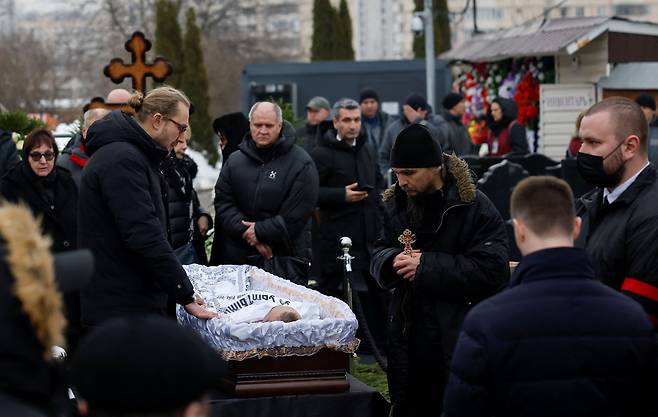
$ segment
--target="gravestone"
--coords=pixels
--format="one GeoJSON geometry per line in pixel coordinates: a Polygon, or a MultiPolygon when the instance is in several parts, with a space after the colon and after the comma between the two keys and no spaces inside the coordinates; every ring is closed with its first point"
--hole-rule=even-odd
{"type": "Polygon", "coordinates": [[[468,164],[470,169],[474,174],[477,179],[481,178],[485,171],[486,171],[483,167],[480,161],[481,157],[470,155],[465,155],[460,157],[468,164]]]}
{"type": "MultiPolygon", "coordinates": [[[[173,72],[172,66],[162,57],[156,57],[152,63],[147,63],[146,58],[146,52],[150,50],[152,45],[142,32],[136,31],[124,45],[125,49],[131,53],[131,64],[125,64],[122,58],[113,58],[108,65],[104,67],[103,73],[115,83],[120,83],[126,78],[132,78],[133,90],[146,94],[146,77],[152,77],[155,81],[162,82],[173,72]]],[[[104,108],[110,110],[122,110],[132,114],[133,110],[125,103],[106,103],[102,97],[94,97],[90,102],[84,106],[83,111],[98,108],[104,108]]]]}
{"type": "Polygon", "coordinates": [[[501,215],[504,220],[510,219],[510,197],[513,189],[519,181],[529,176],[528,172],[520,165],[504,159],[503,161],[490,167],[484,175],[478,182],[477,187],[490,199],[501,215]]]}
{"type": "Polygon", "coordinates": [[[511,155],[505,156],[505,159],[522,166],[531,176],[540,175],[546,175],[546,169],[559,164],[559,162],[555,161],[543,154],[537,153],[532,153],[524,155],[511,155]]]}
{"type": "Polygon", "coordinates": [[[132,78],[133,86],[134,90],[146,93],[146,76],[153,77],[155,81],[162,82],[173,72],[171,65],[162,57],[156,57],[152,64],[146,63],[146,52],[150,50],[152,45],[142,32],[137,31],[132,34],[132,38],[125,43],[125,49],[131,53],[132,63],[126,65],[121,58],[115,58],[111,60],[109,65],[104,68],[104,74],[110,78],[114,83],[121,83],[124,78],[128,77],[132,78]]]}
{"type": "Polygon", "coordinates": [[[491,167],[503,161],[503,157],[486,157],[486,156],[480,158],[480,166],[481,164],[483,170],[483,174],[491,167]]]}
{"type": "Polygon", "coordinates": [[[569,158],[562,160],[560,164],[553,167],[547,168],[547,174],[560,178],[567,182],[571,188],[575,198],[577,199],[593,189],[594,187],[585,181],[580,174],[577,167],[577,160],[574,158],[569,158]]]}

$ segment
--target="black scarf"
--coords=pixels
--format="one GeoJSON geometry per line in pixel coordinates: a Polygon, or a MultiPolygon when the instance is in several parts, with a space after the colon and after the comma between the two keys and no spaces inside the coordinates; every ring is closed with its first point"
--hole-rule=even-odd
{"type": "Polygon", "coordinates": [[[53,167],[52,171],[45,177],[38,176],[31,167],[28,160],[25,160],[21,167],[22,173],[36,189],[38,195],[40,195],[49,206],[53,206],[55,202],[56,167],[53,167]]]}
{"type": "Polygon", "coordinates": [[[175,154],[171,153],[162,163],[162,170],[169,187],[175,191],[180,196],[187,201],[190,197],[193,189],[191,176],[189,174],[187,165],[184,160],[180,160],[175,157],[175,154]]]}

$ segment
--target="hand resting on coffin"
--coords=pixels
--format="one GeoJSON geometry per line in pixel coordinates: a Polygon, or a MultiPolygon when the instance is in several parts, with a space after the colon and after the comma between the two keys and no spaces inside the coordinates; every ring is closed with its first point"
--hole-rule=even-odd
{"type": "Polygon", "coordinates": [[[217,317],[217,313],[210,310],[206,309],[205,302],[201,296],[195,293],[195,301],[184,306],[184,309],[190,314],[200,319],[206,320],[212,318],[217,317]]]}

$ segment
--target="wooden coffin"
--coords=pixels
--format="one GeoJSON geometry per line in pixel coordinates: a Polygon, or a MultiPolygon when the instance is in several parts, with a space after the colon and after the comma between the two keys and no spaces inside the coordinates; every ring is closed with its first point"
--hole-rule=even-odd
{"type": "Polygon", "coordinates": [[[281,357],[265,356],[261,358],[256,357],[239,361],[235,360],[224,360],[225,370],[221,383],[223,391],[232,396],[241,397],[247,397],[331,393],[343,392],[349,390],[349,383],[346,377],[346,373],[349,365],[349,354],[324,348],[314,354],[307,356],[290,355],[281,357]]]}

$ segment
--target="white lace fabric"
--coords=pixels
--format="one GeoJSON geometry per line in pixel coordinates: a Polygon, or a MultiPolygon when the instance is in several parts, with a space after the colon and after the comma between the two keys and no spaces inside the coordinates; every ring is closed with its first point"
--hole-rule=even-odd
{"type": "Polygon", "coordinates": [[[242,358],[256,356],[267,356],[267,352],[289,352],[293,355],[297,347],[300,351],[316,351],[324,347],[347,352],[353,352],[358,344],[355,334],[358,324],[355,315],[343,301],[293,283],[252,266],[244,265],[225,265],[210,267],[198,265],[186,265],[184,267],[196,291],[205,301],[209,309],[220,311],[234,300],[236,296],[248,291],[272,293],[281,298],[294,302],[311,303],[319,306],[320,318],[304,319],[288,323],[280,322],[262,322],[236,323],[232,321],[229,314],[220,314],[217,318],[209,320],[200,320],[189,314],[179,305],[177,309],[178,322],[193,329],[226,358],[242,358]]]}

